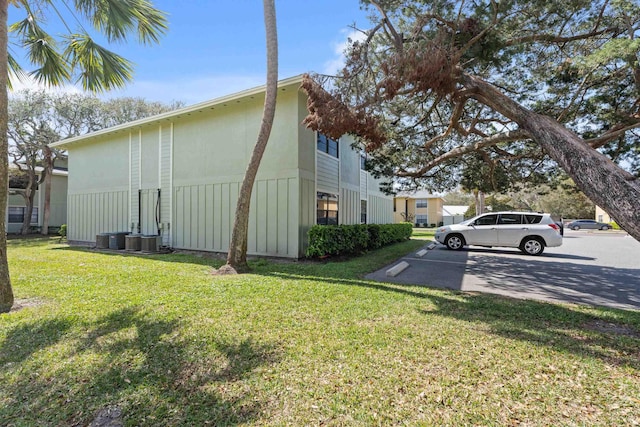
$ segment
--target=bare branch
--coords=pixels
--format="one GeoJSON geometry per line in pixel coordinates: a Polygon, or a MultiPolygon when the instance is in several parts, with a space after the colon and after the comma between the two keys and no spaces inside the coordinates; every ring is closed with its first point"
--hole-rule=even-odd
{"type": "Polygon", "coordinates": [[[500,143],[517,141],[529,138],[528,134],[520,130],[515,131],[508,131],[504,133],[493,135],[469,145],[457,147],[435,158],[428,162],[415,172],[402,172],[397,175],[401,177],[420,177],[438,165],[447,161],[475,151],[481,151],[482,149],[496,145],[500,143]]]}

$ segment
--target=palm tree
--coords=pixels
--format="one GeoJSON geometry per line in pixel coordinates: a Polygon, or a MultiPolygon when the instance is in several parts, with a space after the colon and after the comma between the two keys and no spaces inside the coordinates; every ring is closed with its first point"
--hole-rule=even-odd
{"type": "Polygon", "coordinates": [[[36,68],[28,74],[38,82],[53,86],[72,81],[80,81],[84,90],[103,91],[123,86],[132,79],[133,67],[131,62],[96,43],[80,22],[80,17],[91,24],[95,30],[102,33],[109,42],[123,41],[135,34],[140,42],[146,44],[157,43],[168,27],[165,14],[154,7],[150,0],[74,0],[72,11],[69,2],[57,2],[53,0],[0,0],[0,58],[7,58],[0,61],[0,313],[10,311],[14,301],[7,260],[5,212],[7,208],[8,180],[8,143],[7,138],[8,104],[7,95],[9,69],[18,77],[26,74],[8,50],[9,34],[14,35],[16,43],[27,52],[27,58],[36,68]],[[69,34],[57,39],[48,34],[43,26],[43,16],[60,16],[69,34]],[[25,19],[7,26],[9,4],[21,9],[26,15],[25,19]],[[77,22],[78,30],[72,30],[70,24],[63,19],[67,10],[74,12],[74,18],[77,22]]]}
{"type": "Polygon", "coordinates": [[[218,270],[219,274],[231,274],[248,270],[246,258],[248,235],[248,228],[251,193],[260,163],[267,144],[275,116],[278,72],[278,50],[276,17],[274,0],[264,0],[263,4],[267,47],[267,82],[262,122],[256,143],[242,183],[237,204],[236,213],[227,259],[227,264],[218,270]]]}

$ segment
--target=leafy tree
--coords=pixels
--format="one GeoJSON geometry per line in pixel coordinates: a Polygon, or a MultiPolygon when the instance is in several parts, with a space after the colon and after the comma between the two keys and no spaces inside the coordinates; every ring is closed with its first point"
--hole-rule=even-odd
{"type": "Polygon", "coordinates": [[[23,176],[24,188],[11,191],[24,197],[26,206],[22,234],[28,233],[30,229],[30,221],[35,195],[41,184],[45,183],[45,202],[42,234],[48,234],[48,224],[51,178],[56,160],[66,158],[65,153],[48,147],[49,144],[61,139],[67,138],[140,119],[177,108],[182,103],[176,102],[168,105],[158,102],[148,102],[143,99],[127,97],[102,101],[94,96],[79,94],[55,94],[42,91],[33,91],[25,90],[10,98],[8,129],[10,142],[9,151],[18,172],[12,171],[12,176],[18,174],[23,176]]]}
{"type": "MultiPolygon", "coordinates": [[[[36,67],[29,74],[38,81],[50,85],[59,85],[65,82],[77,79],[85,90],[100,91],[121,87],[132,78],[133,66],[129,61],[97,43],[81,24],[77,30],[71,30],[71,23],[64,22],[69,34],[57,39],[47,32],[44,23],[45,17],[61,17],[60,6],[77,12],[77,23],[83,17],[97,31],[103,34],[108,42],[124,41],[131,35],[135,35],[141,43],[156,43],[167,28],[165,14],[153,7],[149,0],[75,0],[73,4],[51,0],[2,0],[0,4],[0,58],[7,58],[0,61],[0,212],[6,212],[8,189],[8,140],[7,136],[8,104],[7,90],[9,70],[19,76],[25,73],[16,57],[8,51],[9,35],[14,36],[13,41],[27,52],[27,61],[36,67]],[[11,25],[7,25],[9,3],[24,12],[25,18],[11,25]]],[[[14,301],[10,280],[6,249],[6,224],[3,218],[0,222],[0,313],[9,311],[14,301]]]]}
{"type": "Polygon", "coordinates": [[[472,203],[474,199],[473,196],[467,193],[460,190],[455,190],[447,193],[443,195],[444,203],[447,205],[456,205],[460,206],[464,205],[468,205],[472,203]]]}
{"type": "Polygon", "coordinates": [[[52,151],[46,145],[60,138],[51,125],[49,110],[49,96],[43,92],[25,92],[23,97],[19,99],[11,99],[9,103],[8,124],[8,134],[10,141],[9,152],[16,169],[11,175],[16,175],[25,183],[18,188],[11,191],[24,197],[25,211],[21,233],[26,234],[30,232],[30,226],[36,192],[47,176],[51,174],[55,159],[52,151]],[[42,171],[38,170],[47,158],[47,169],[42,171]]]}
{"type": "Polygon", "coordinates": [[[226,265],[217,270],[221,274],[232,274],[246,271],[248,267],[246,259],[248,240],[248,228],[251,194],[256,175],[269,138],[275,115],[278,77],[278,47],[275,5],[274,0],[263,0],[263,6],[266,36],[267,52],[267,82],[262,122],[255,146],[241,186],[237,203],[236,212],[226,265]]]}
{"type": "Polygon", "coordinates": [[[509,164],[508,170],[522,170],[522,179],[533,173],[544,175],[553,171],[549,158],[559,165],[589,198],[615,216],[623,228],[640,241],[640,179],[614,162],[637,167],[640,142],[640,6],[637,0],[561,0],[557,1],[501,0],[361,0],[362,5],[371,12],[372,28],[363,32],[364,40],[351,43],[344,68],[335,79],[327,80],[321,76],[307,77],[303,86],[310,98],[307,125],[332,137],[348,132],[359,136],[380,172],[398,177],[401,182],[426,180],[432,186],[457,184],[462,170],[461,159],[478,155],[509,164]]]}

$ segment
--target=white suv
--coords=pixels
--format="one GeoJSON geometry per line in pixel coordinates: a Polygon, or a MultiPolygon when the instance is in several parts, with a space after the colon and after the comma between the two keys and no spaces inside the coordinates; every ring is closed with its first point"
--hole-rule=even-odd
{"type": "Polygon", "coordinates": [[[435,235],[436,240],[453,250],[460,250],[466,245],[513,247],[519,248],[523,253],[531,255],[539,255],[543,252],[545,247],[556,247],[562,245],[562,237],[560,228],[549,214],[526,212],[498,212],[483,214],[457,224],[439,227],[435,235]]]}

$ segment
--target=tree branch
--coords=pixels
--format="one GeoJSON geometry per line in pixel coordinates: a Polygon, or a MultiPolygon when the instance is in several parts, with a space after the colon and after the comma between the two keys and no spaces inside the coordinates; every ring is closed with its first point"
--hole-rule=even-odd
{"type": "Polygon", "coordinates": [[[611,33],[616,34],[619,32],[618,28],[613,27],[597,31],[592,31],[588,33],[579,34],[574,36],[562,36],[550,34],[538,34],[512,39],[505,42],[505,46],[512,46],[520,44],[535,42],[543,42],[559,44],[569,43],[570,42],[587,39],[604,34],[611,33]]]}
{"type": "Polygon", "coordinates": [[[617,138],[621,136],[628,131],[633,129],[640,128],[640,120],[632,125],[621,127],[623,125],[619,125],[613,128],[599,137],[586,140],[585,141],[588,145],[595,149],[601,147],[612,140],[617,138]]]}
{"type": "Polygon", "coordinates": [[[476,151],[504,142],[511,142],[529,138],[528,134],[520,130],[515,131],[507,131],[507,132],[490,136],[473,144],[457,147],[433,159],[414,172],[400,172],[397,176],[404,177],[420,177],[436,166],[448,160],[476,151]]]}

